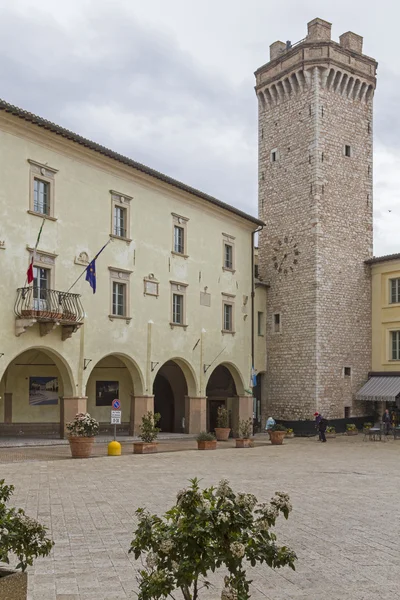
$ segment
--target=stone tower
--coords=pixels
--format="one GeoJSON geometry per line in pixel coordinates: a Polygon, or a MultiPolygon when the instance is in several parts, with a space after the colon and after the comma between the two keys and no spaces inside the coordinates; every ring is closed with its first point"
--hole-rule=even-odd
{"type": "Polygon", "coordinates": [[[354,400],[355,393],[367,378],[371,357],[371,308],[369,268],[364,261],[372,256],[372,202],[373,98],[376,82],[377,61],[362,54],[362,37],[351,32],[341,35],[339,44],[331,40],[331,24],[318,18],[308,23],[308,36],[296,44],[276,42],[270,46],[270,61],[256,71],[256,91],[259,102],[259,217],[267,223],[259,239],[259,275],[269,286],[267,297],[267,364],[264,417],[269,413],[284,420],[311,420],[316,409],[332,419],[363,415],[365,407],[354,400]]]}

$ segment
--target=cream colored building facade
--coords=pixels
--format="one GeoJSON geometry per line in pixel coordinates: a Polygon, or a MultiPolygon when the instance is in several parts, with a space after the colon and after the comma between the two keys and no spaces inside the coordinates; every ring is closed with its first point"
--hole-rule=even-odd
{"type": "MultiPolygon", "coordinates": [[[[253,402],[250,384],[252,357],[263,336],[257,314],[266,303],[259,300],[262,289],[253,294],[252,251],[255,230],[263,224],[259,220],[187,186],[21,110],[2,102],[0,106],[0,199],[1,215],[0,238],[0,432],[12,434],[38,432],[65,435],[65,424],[77,412],[87,410],[106,427],[110,420],[110,402],[115,396],[121,400],[124,429],[136,434],[144,411],[160,411],[162,430],[191,433],[214,428],[216,408],[224,402],[231,411],[234,429],[239,419],[252,416],[253,402]],[[84,276],[69,290],[103,245],[108,244],[96,260],[96,294],[84,276]],[[31,259],[35,278],[32,286],[27,286],[26,275],[31,259]],[[36,254],[33,249],[44,217],[44,223],[36,254]]],[[[257,369],[265,368],[265,350],[257,369]]]]}

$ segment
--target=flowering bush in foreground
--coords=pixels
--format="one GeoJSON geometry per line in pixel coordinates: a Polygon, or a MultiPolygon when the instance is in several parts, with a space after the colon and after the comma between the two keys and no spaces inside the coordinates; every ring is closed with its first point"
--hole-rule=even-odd
{"type": "Polygon", "coordinates": [[[185,600],[198,600],[200,589],[209,588],[211,584],[206,579],[208,573],[224,566],[228,573],[224,578],[224,588],[221,595],[222,600],[244,600],[250,598],[249,586],[251,582],[246,575],[246,568],[249,564],[253,567],[258,563],[265,563],[273,569],[289,565],[294,571],[295,553],[286,547],[277,545],[276,536],[271,530],[281,512],[287,520],[292,507],[287,494],[279,492],[267,503],[259,504],[255,495],[244,493],[234,493],[227,480],[222,480],[216,488],[200,489],[199,482],[195,477],[188,488],[178,492],[176,504],[161,517],[152,514],[140,507],[136,512],[139,521],[129,552],[133,552],[136,559],[142,556],[145,567],[140,571],[138,600],[150,600],[164,598],[180,590],[185,600]]]}
{"type": "Polygon", "coordinates": [[[91,417],[89,413],[77,413],[73,421],[67,423],[66,427],[68,431],[71,436],[82,437],[92,437],[98,435],[99,431],[99,424],[95,418],[91,417]]]}

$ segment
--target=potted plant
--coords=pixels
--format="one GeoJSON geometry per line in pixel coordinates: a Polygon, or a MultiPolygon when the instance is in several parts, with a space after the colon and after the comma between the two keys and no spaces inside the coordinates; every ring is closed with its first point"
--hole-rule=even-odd
{"type": "Polygon", "coordinates": [[[292,428],[287,428],[286,436],[284,437],[289,438],[294,438],[294,432],[292,428]]]}
{"type": "Polygon", "coordinates": [[[0,567],[0,599],[27,600],[27,567],[32,565],[34,558],[48,556],[54,543],[46,537],[47,532],[46,528],[36,521],[28,517],[22,509],[8,508],[7,503],[14,492],[14,486],[5,484],[4,478],[0,482],[0,563],[10,564],[9,554],[15,555],[18,561],[15,569],[0,567]]]}
{"type": "Polygon", "coordinates": [[[358,431],[355,424],[346,424],[346,435],[350,436],[353,435],[357,435],[358,433],[358,431]]]}
{"type": "Polygon", "coordinates": [[[199,450],[215,450],[217,447],[217,441],[214,435],[205,431],[199,433],[196,439],[197,439],[197,445],[199,450]]]}
{"type": "Polygon", "coordinates": [[[363,433],[365,434],[369,432],[369,431],[373,426],[374,425],[370,422],[365,422],[363,425],[363,433]]]}
{"type": "Polygon", "coordinates": [[[67,423],[66,427],[69,433],[68,438],[70,446],[72,458],[87,458],[91,456],[95,436],[97,436],[99,432],[99,424],[97,420],[91,417],[89,413],[77,413],[73,421],[67,423]]]}
{"type": "Polygon", "coordinates": [[[270,439],[272,445],[282,445],[287,432],[287,428],[280,424],[275,424],[273,427],[268,430],[268,432],[270,439]]]}
{"type": "Polygon", "coordinates": [[[239,424],[238,437],[235,441],[236,445],[236,448],[247,448],[251,447],[251,438],[253,427],[253,423],[251,418],[245,420],[239,419],[239,424]]]}
{"type": "Polygon", "coordinates": [[[326,438],[336,438],[336,431],[334,426],[328,426],[326,430],[326,438]]]}
{"type": "Polygon", "coordinates": [[[254,494],[234,492],[226,480],[220,481],[219,485],[201,490],[197,479],[193,479],[189,488],[178,491],[176,503],[162,516],[149,513],[147,509],[139,508],[136,512],[138,522],[129,552],[133,553],[136,560],[141,559],[141,567],[138,576],[138,600],[170,598],[186,600],[197,600],[210,597],[230,600],[250,598],[250,586],[252,578],[248,576],[248,570],[265,564],[273,568],[288,566],[294,570],[297,556],[290,548],[278,544],[276,535],[272,529],[281,513],[287,519],[292,508],[288,495],[278,491],[269,503],[259,503],[254,494]],[[215,585],[214,592],[207,591],[211,585],[208,579],[212,572],[215,585]],[[217,595],[216,590],[223,586],[222,593],[217,595]]]}
{"type": "Polygon", "coordinates": [[[215,429],[216,440],[221,441],[227,441],[231,430],[229,426],[229,414],[227,409],[223,406],[219,406],[217,412],[217,426],[215,429]]]}
{"type": "Polygon", "coordinates": [[[157,443],[156,441],[158,434],[161,430],[156,426],[162,416],[158,413],[154,413],[148,410],[147,414],[142,416],[142,424],[140,427],[140,432],[139,436],[142,441],[133,443],[133,453],[138,454],[153,453],[157,452],[157,443]]]}

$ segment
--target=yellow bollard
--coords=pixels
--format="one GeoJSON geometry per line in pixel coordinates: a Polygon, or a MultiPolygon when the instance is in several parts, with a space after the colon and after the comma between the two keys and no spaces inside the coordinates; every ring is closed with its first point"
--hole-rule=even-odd
{"type": "Polygon", "coordinates": [[[108,456],[120,456],[121,454],[121,445],[119,442],[115,441],[111,441],[108,445],[108,456]]]}

